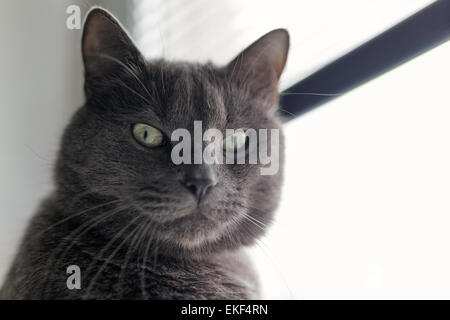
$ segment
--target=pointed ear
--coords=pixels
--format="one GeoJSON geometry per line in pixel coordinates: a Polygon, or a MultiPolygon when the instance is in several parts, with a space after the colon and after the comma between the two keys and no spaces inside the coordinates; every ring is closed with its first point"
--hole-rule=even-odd
{"type": "Polygon", "coordinates": [[[88,14],[85,21],[82,39],[82,52],[85,71],[86,82],[92,79],[102,78],[112,73],[116,74],[120,72],[125,73],[127,67],[133,69],[141,67],[144,61],[142,56],[126,32],[115,18],[105,10],[98,8],[94,8],[88,14]]]}
{"type": "Polygon", "coordinates": [[[277,89],[278,81],[286,63],[289,47],[289,35],[286,29],[276,29],[264,35],[237,56],[227,67],[228,73],[232,81],[237,81],[239,85],[247,87],[251,93],[256,94],[263,92],[268,93],[274,97],[273,91],[277,89]]]}

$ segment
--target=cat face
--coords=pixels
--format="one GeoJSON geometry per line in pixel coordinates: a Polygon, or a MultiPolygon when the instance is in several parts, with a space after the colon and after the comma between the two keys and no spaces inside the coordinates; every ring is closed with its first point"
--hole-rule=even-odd
{"type": "MultiPolygon", "coordinates": [[[[203,131],[213,128],[225,133],[225,129],[280,129],[276,111],[278,99],[277,82],[285,64],[288,47],[288,36],[285,30],[275,30],[259,39],[225,67],[163,61],[145,61],[126,33],[110,15],[101,9],[94,9],[88,15],[84,29],[82,46],[85,69],[85,87],[87,102],[75,115],[64,136],[57,171],[57,181],[61,188],[70,192],[88,192],[99,197],[118,199],[127,210],[116,219],[115,227],[104,227],[115,234],[119,225],[124,225],[134,216],[143,216],[135,223],[148,223],[154,238],[159,240],[162,247],[185,251],[212,250],[248,245],[264,231],[271,218],[279,198],[282,170],[273,175],[261,175],[261,164],[174,164],[170,154],[176,143],[170,139],[173,132],[181,128],[187,129],[194,137],[194,121],[201,121],[203,131]],[[141,140],[151,138],[150,143],[146,144],[141,140]]],[[[283,161],[283,138],[279,135],[280,169],[283,161]]]]}

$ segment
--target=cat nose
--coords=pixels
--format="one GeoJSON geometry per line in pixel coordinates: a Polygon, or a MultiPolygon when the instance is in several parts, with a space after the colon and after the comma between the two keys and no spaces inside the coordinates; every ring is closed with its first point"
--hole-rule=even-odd
{"type": "Polygon", "coordinates": [[[182,180],[182,184],[193,194],[196,199],[199,204],[209,190],[217,184],[217,181],[214,173],[211,167],[206,165],[198,166],[189,165],[189,168],[186,170],[184,179],[182,180]]]}

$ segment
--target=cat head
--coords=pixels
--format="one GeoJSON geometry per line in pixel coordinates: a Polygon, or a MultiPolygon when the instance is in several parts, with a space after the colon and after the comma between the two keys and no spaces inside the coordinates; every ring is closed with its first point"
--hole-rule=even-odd
{"type": "MultiPolygon", "coordinates": [[[[282,176],[283,150],[283,136],[279,133],[279,169],[275,174],[261,175],[262,164],[205,164],[173,163],[172,152],[176,144],[171,138],[174,131],[181,128],[195,136],[194,121],[201,121],[201,132],[213,128],[225,133],[225,129],[270,129],[280,129],[280,121],[277,114],[278,98],[277,84],[286,61],[289,43],[288,32],[280,28],[268,33],[256,41],[225,66],[218,67],[211,64],[197,64],[160,60],[146,61],[129,36],[115,19],[104,10],[97,8],[90,11],[85,22],[82,40],[82,52],[84,65],[86,102],[74,116],[64,135],[56,172],[57,184],[61,193],[71,197],[82,193],[101,199],[116,199],[124,210],[115,215],[114,222],[103,224],[101,232],[116,234],[123,228],[131,224],[127,231],[143,229],[145,224],[159,243],[160,250],[175,253],[204,253],[251,244],[266,228],[278,203],[282,176]]],[[[244,149],[249,147],[245,139],[244,149]]],[[[204,140],[199,147],[207,145],[204,140]]]]}

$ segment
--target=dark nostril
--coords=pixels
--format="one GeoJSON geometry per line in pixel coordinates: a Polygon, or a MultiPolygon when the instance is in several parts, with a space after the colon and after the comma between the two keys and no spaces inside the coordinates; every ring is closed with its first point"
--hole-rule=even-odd
{"type": "Polygon", "coordinates": [[[196,195],[197,193],[197,188],[195,184],[187,183],[185,183],[185,186],[192,194],[196,195]]]}
{"type": "Polygon", "coordinates": [[[183,182],[184,186],[194,195],[197,200],[197,202],[200,202],[204,197],[211,187],[212,187],[217,183],[211,179],[195,179],[191,178],[184,181],[183,182]]]}

